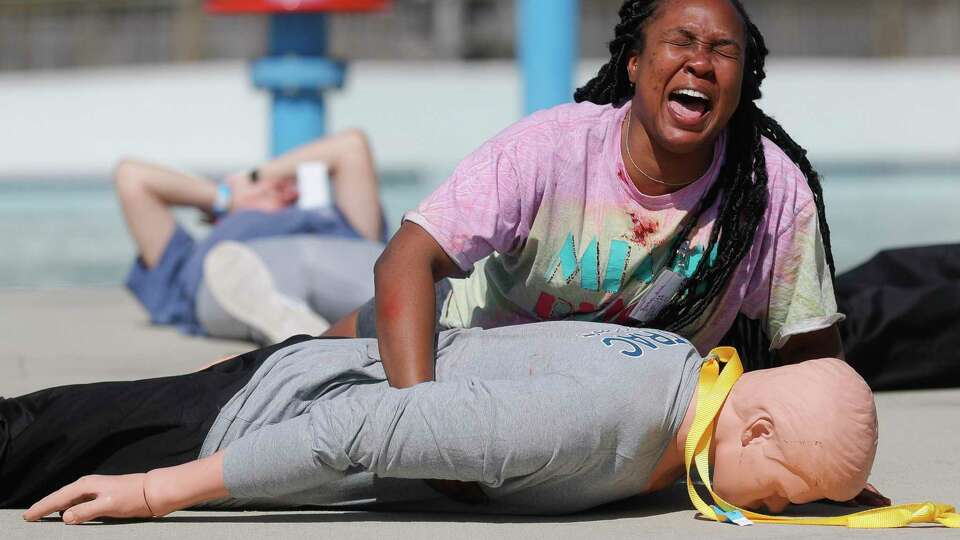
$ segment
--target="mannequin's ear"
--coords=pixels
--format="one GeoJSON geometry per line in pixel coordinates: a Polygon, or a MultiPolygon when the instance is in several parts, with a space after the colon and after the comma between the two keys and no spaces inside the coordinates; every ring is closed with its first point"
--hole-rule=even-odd
{"type": "Polygon", "coordinates": [[[764,414],[760,414],[751,419],[741,434],[741,445],[745,447],[749,445],[763,443],[772,437],[774,433],[774,426],[771,418],[764,414]]]}

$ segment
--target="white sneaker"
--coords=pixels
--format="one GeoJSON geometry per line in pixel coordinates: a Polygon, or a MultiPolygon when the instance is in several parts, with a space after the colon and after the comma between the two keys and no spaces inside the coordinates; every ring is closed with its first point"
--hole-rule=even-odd
{"type": "Polygon", "coordinates": [[[277,290],[270,272],[257,254],[244,244],[233,241],[224,241],[215,246],[206,256],[204,262],[204,283],[214,298],[228,314],[259,331],[275,343],[282,341],[293,335],[301,334],[318,335],[331,326],[324,318],[311,311],[307,305],[283,294],[277,290]]]}

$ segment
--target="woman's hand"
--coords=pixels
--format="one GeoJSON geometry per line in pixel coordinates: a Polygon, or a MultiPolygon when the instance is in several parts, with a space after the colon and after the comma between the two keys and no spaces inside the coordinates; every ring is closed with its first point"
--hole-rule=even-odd
{"type": "Polygon", "coordinates": [[[92,475],[83,477],[40,500],[28,509],[22,516],[27,521],[36,521],[55,512],[62,512],[62,518],[65,524],[79,524],[102,517],[123,518],[144,518],[155,517],[144,497],[144,484],[146,473],[115,476],[92,475]]]}
{"type": "Polygon", "coordinates": [[[890,506],[893,502],[888,498],[883,495],[871,484],[867,483],[865,487],[851,502],[858,505],[864,506],[879,507],[890,506]]]}
{"type": "Polygon", "coordinates": [[[791,336],[778,353],[781,364],[794,364],[811,359],[824,358],[837,358],[844,361],[845,357],[842,343],[837,323],[827,328],[791,336]]]}

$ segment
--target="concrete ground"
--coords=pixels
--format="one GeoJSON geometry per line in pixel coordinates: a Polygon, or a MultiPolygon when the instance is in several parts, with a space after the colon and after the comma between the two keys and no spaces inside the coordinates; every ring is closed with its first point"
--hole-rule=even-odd
{"type": "MultiPolygon", "coordinates": [[[[465,540],[475,538],[645,538],[708,537],[715,538],[869,538],[956,537],[953,531],[928,529],[873,531],[855,531],[836,528],[759,525],[743,528],[697,520],[683,490],[677,489],[653,496],[632,499],[576,516],[532,518],[429,514],[321,511],[299,512],[179,512],[163,519],[146,522],[98,524],[67,528],[55,519],[40,523],[22,523],[19,511],[0,510],[0,538],[96,538],[100,539],[161,538],[214,540],[232,538],[334,538],[403,537],[465,540]]],[[[142,311],[125,291],[117,289],[71,289],[52,291],[0,291],[0,395],[13,396],[54,385],[97,381],[141,378],[190,372],[217,358],[249,350],[250,344],[185,337],[170,329],[149,326],[142,311]]],[[[955,452],[960,445],[956,414],[960,407],[960,390],[883,393],[877,396],[882,434],[872,482],[896,502],[934,501],[960,504],[960,473],[955,452]]]]}

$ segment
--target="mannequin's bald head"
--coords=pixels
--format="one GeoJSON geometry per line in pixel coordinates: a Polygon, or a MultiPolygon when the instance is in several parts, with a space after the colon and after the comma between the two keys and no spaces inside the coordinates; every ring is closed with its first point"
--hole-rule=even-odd
{"type": "Polygon", "coordinates": [[[829,358],[745,374],[734,386],[718,419],[716,435],[714,483],[718,494],[731,503],[752,508],[766,507],[769,511],[780,512],[789,503],[802,503],[824,498],[841,501],[855,497],[865,486],[874,459],[877,442],[877,418],[872,392],[860,376],[842,360],[829,358]]]}

